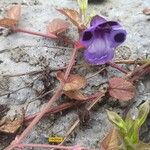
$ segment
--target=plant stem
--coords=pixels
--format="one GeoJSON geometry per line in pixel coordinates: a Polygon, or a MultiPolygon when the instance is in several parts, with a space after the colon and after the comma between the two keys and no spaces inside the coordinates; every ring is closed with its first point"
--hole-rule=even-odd
{"type": "Polygon", "coordinates": [[[146,74],[150,74],[150,62],[145,63],[147,64],[143,64],[143,65],[138,67],[134,70],[128,74],[127,74],[125,78],[126,78],[132,82],[136,81],[137,80],[142,76],[146,74]]]}
{"type": "MultiPolygon", "coordinates": [[[[43,109],[33,120],[30,124],[22,133],[18,138],[11,143],[12,144],[8,146],[5,150],[11,150],[17,146],[17,145],[21,143],[24,138],[30,133],[32,129],[40,120],[45,114],[56,100],[61,97],[63,88],[65,83],[61,83],[59,87],[57,89],[55,93],[43,109]]],[[[78,49],[76,48],[76,44],[75,47],[73,51],[73,53],[68,66],[65,73],[65,79],[66,81],[70,73],[72,66],[73,66],[76,55],[78,49]]]]}
{"type": "Polygon", "coordinates": [[[110,62],[107,63],[107,64],[112,67],[122,72],[123,73],[127,74],[129,72],[125,71],[125,70],[114,63],[110,62]]]}
{"type": "Polygon", "coordinates": [[[35,32],[23,29],[17,28],[12,28],[12,31],[15,32],[20,32],[29,34],[43,37],[48,38],[54,39],[58,39],[63,41],[69,44],[75,45],[74,44],[76,43],[64,36],[56,35],[52,33],[46,34],[38,32],[35,32]]]}
{"type": "MultiPolygon", "coordinates": [[[[72,107],[76,105],[76,103],[70,102],[66,102],[68,103],[64,103],[60,105],[55,107],[56,108],[52,108],[48,110],[47,111],[45,115],[50,114],[56,113],[66,109],[72,107]]],[[[39,113],[34,113],[36,114],[30,115],[25,117],[24,120],[25,123],[34,119],[39,113]]]]}
{"type": "Polygon", "coordinates": [[[42,144],[18,144],[17,146],[18,148],[31,147],[36,147],[40,148],[38,147],[43,148],[55,148],[63,150],[71,150],[76,149],[74,148],[78,146],[64,146],[56,145],[42,144]]]}
{"type": "MultiPolygon", "coordinates": [[[[99,96],[99,93],[96,93],[91,95],[89,96],[88,96],[86,100],[79,102],[81,101],[71,102],[64,103],[60,105],[55,107],[48,110],[47,111],[45,114],[46,115],[52,114],[65,110],[74,106],[80,105],[84,103],[88,102],[92,100],[92,101],[97,97],[99,96]]],[[[29,121],[31,121],[40,113],[36,113],[32,115],[30,115],[25,117],[24,120],[25,123],[29,121]]]]}
{"type": "MultiPolygon", "coordinates": [[[[73,125],[72,125],[70,129],[68,129],[66,135],[65,133],[64,140],[58,145],[62,145],[68,137],[79,124],[80,123],[80,119],[78,118],[77,118],[73,125]]],[[[89,105],[87,108],[88,111],[90,111],[95,105],[98,101],[101,101],[103,96],[105,96],[105,93],[101,93],[101,91],[97,96],[97,98],[96,96],[94,100],[93,98],[93,100],[89,105]]]]}
{"type": "Polygon", "coordinates": [[[52,34],[49,33],[48,35],[43,33],[35,32],[23,29],[17,28],[13,28],[12,31],[15,32],[20,32],[34,35],[38,36],[42,36],[42,37],[54,39],[59,38],[57,36],[51,33],[52,34]]]}
{"type": "Polygon", "coordinates": [[[146,60],[116,60],[115,63],[120,64],[137,64],[141,65],[146,63],[149,62],[150,62],[150,60],[144,59],[146,60]]]}

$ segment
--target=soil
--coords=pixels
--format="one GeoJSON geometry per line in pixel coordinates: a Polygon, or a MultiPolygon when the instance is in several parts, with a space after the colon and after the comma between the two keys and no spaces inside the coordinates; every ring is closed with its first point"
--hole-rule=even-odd
{"type": "MultiPolygon", "coordinates": [[[[42,98],[37,98],[41,93],[54,89],[58,84],[56,77],[55,79],[56,72],[41,73],[30,75],[10,77],[10,75],[22,74],[27,72],[38,71],[43,69],[50,70],[58,69],[67,65],[71,55],[72,47],[60,42],[56,42],[53,40],[21,33],[8,34],[8,30],[3,28],[0,31],[0,114],[0,119],[4,116],[8,116],[13,119],[15,114],[22,113],[22,108],[26,109],[25,115],[33,114],[40,111],[51,96],[52,96],[53,92],[47,96],[42,98]]],[[[150,0],[120,0],[97,0],[93,1],[91,0],[89,6],[89,15],[95,10],[95,13],[104,17],[109,20],[119,21],[124,27],[128,33],[126,42],[123,45],[116,49],[116,54],[115,59],[126,59],[150,58],[150,33],[150,17],[143,14],[142,10],[150,6],[150,0]]],[[[21,4],[22,10],[22,16],[19,24],[19,28],[46,33],[46,25],[55,18],[61,18],[66,20],[66,18],[58,12],[55,8],[65,7],[74,9],[78,8],[76,0],[5,0],[0,0],[0,18],[3,18],[6,10],[12,5],[21,4]]],[[[112,125],[108,120],[105,109],[109,109],[121,113],[125,109],[124,104],[119,104],[110,98],[105,104],[98,103],[90,113],[90,119],[85,127],[79,126],[69,137],[65,144],[72,145],[78,144],[93,149],[98,149],[100,143],[112,125]]],[[[77,108],[74,109],[43,118],[33,130],[31,134],[23,141],[26,143],[48,143],[48,137],[54,135],[64,136],[65,134],[78,116],[77,108]]],[[[88,80],[88,83],[84,90],[85,94],[90,94],[104,87],[104,83],[112,76],[122,76],[123,74],[109,67],[107,77],[99,74],[88,80]]],[[[141,103],[150,98],[150,79],[148,75],[142,79],[138,84],[136,90],[136,95],[132,109],[133,113],[141,103]]],[[[87,77],[98,71],[101,67],[95,67],[85,68],[81,67],[74,70],[74,72],[87,77]]],[[[147,121],[143,126],[141,133],[141,139],[149,143],[150,139],[150,125],[149,121],[150,117],[148,117],[147,121]]],[[[0,149],[2,149],[10,143],[15,136],[14,134],[0,134],[0,149]]],[[[71,38],[78,39],[77,30],[73,25],[66,34],[71,38]]],[[[81,64],[85,63],[81,52],[77,59],[77,63],[81,64]]],[[[125,69],[130,70],[134,69],[135,65],[120,65],[125,69]]],[[[56,105],[69,100],[64,96],[57,101],[56,105]]]]}

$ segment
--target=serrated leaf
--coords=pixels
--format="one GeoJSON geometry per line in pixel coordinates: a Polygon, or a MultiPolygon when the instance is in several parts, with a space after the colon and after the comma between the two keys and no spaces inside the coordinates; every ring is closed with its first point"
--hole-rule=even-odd
{"type": "Polygon", "coordinates": [[[82,101],[87,99],[87,96],[84,96],[79,90],[76,90],[72,91],[64,91],[64,94],[70,98],[70,99],[74,99],[77,100],[82,101]]]}
{"type": "MultiPolygon", "coordinates": [[[[77,74],[70,74],[67,80],[66,82],[65,80],[65,84],[63,90],[65,91],[69,91],[78,90],[82,88],[86,85],[86,79],[83,77],[77,74]]],[[[58,72],[57,73],[57,79],[62,82],[64,82],[64,77],[65,73],[60,71],[58,72]]]]}
{"type": "Polygon", "coordinates": [[[7,11],[7,16],[9,19],[13,19],[14,20],[19,21],[21,14],[21,5],[16,5],[12,7],[7,11]]]}
{"type": "Polygon", "coordinates": [[[83,24],[80,18],[80,14],[75,10],[66,8],[61,8],[63,9],[57,9],[59,12],[68,17],[71,22],[80,29],[82,29],[82,30],[86,28],[83,24]]]}
{"type": "Polygon", "coordinates": [[[128,81],[122,78],[116,77],[114,77],[110,79],[109,82],[109,94],[113,97],[120,100],[125,101],[127,101],[131,99],[135,96],[135,89],[133,85],[128,81]]]}
{"type": "Polygon", "coordinates": [[[12,28],[16,26],[17,25],[17,21],[13,19],[5,18],[3,19],[1,19],[0,22],[0,26],[3,27],[8,28],[12,28]]]}
{"type": "Polygon", "coordinates": [[[100,150],[119,150],[119,144],[118,133],[116,129],[114,128],[113,127],[103,140],[100,144],[100,150]]]}
{"type": "Polygon", "coordinates": [[[148,115],[150,110],[150,106],[148,101],[144,102],[141,106],[140,104],[138,116],[136,120],[136,125],[137,123],[140,128],[141,126],[145,121],[147,117],[147,115],[148,115]]]}
{"type": "Polygon", "coordinates": [[[115,112],[107,110],[107,115],[109,120],[117,126],[119,130],[122,134],[126,134],[127,132],[126,124],[125,123],[123,119],[115,112]]]}
{"type": "Polygon", "coordinates": [[[47,29],[47,33],[50,34],[48,33],[58,34],[65,31],[69,28],[70,25],[67,21],[57,18],[53,20],[48,24],[47,29]]]}

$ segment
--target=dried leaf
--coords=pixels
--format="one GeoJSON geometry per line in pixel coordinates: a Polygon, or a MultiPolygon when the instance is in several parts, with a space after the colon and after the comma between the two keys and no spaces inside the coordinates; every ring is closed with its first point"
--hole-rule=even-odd
{"type": "Polygon", "coordinates": [[[82,94],[79,90],[75,90],[73,91],[64,91],[64,94],[70,98],[71,99],[79,100],[82,101],[87,99],[87,97],[82,94]]]}
{"type": "Polygon", "coordinates": [[[146,15],[150,15],[150,8],[145,8],[143,11],[144,14],[146,15]]]}
{"type": "Polygon", "coordinates": [[[19,117],[15,118],[12,122],[10,119],[6,119],[2,125],[0,127],[0,132],[7,133],[15,133],[21,126],[23,122],[23,117],[19,117]]]}
{"type": "Polygon", "coordinates": [[[69,27],[70,25],[67,21],[57,18],[55,19],[51,22],[49,24],[47,27],[47,33],[59,34],[60,33],[66,31],[69,27]]]}
{"type": "Polygon", "coordinates": [[[135,94],[135,90],[133,84],[128,81],[122,78],[116,77],[112,78],[109,80],[109,94],[113,97],[120,100],[127,101],[133,98],[135,94]]]}
{"type": "Polygon", "coordinates": [[[119,150],[119,143],[117,130],[113,127],[103,140],[100,145],[100,149],[103,150],[119,150]]]}
{"type": "Polygon", "coordinates": [[[83,24],[80,18],[80,14],[75,10],[66,8],[61,8],[63,9],[57,9],[58,11],[68,17],[72,23],[80,29],[85,29],[86,28],[83,24]]]}
{"type": "MultiPolygon", "coordinates": [[[[85,86],[86,84],[86,79],[83,77],[77,74],[70,74],[66,82],[65,81],[64,89],[62,90],[67,91],[78,90],[85,86]]],[[[57,73],[57,79],[61,81],[62,82],[64,82],[64,77],[65,73],[60,71],[58,72],[57,73]]]]}
{"type": "Polygon", "coordinates": [[[3,19],[1,19],[0,22],[0,26],[3,27],[8,28],[12,28],[16,26],[17,25],[17,21],[13,19],[5,18],[3,19]]]}
{"type": "Polygon", "coordinates": [[[21,5],[16,5],[12,7],[7,11],[7,17],[14,20],[19,21],[21,14],[21,5]]]}

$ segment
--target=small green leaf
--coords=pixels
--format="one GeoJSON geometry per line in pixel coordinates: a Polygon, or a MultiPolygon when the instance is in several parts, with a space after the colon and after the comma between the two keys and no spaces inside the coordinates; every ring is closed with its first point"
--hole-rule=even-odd
{"type": "Polygon", "coordinates": [[[123,133],[123,135],[127,134],[127,130],[126,125],[122,118],[116,113],[112,111],[108,111],[107,109],[107,114],[110,121],[114,123],[118,128],[122,135],[123,133]]]}
{"type": "Polygon", "coordinates": [[[133,143],[137,143],[139,139],[139,135],[138,132],[139,132],[137,127],[135,123],[135,120],[132,119],[130,112],[128,112],[127,117],[126,115],[125,121],[128,132],[127,137],[126,137],[129,142],[133,144],[133,143]]]}
{"type": "Polygon", "coordinates": [[[135,122],[128,132],[128,134],[127,135],[130,140],[131,143],[133,144],[137,144],[139,141],[139,128],[135,122]]]}
{"type": "Polygon", "coordinates": [[[86,15],[88,7],[88,0],[78,0],[78,4],[80,8],[81,12],[84,17],[84,20],[86,20],[86,15]]]}
{"type": "Polygon", "coordinates": [[[142,104],[139,108],[139,113],[137,119],[132,121],[131,119],[133,119],[128,115],[127,114],[126,121],[126,126],[128,123],[128,133],[127,135],[130,140],[133,144],[137,144],[139,141],[139,130],[141,126],[145,121],[149,112],[149,104],[147,100],[146,102],[142,104]]]}
{"type": "Polygon", "coordinates": [[[148,114],[149,114],[150,108],[149,102],[148,101],[144,102],[141,106],[140,104],[138,116],[135,123],[137,124],[139,128],[140,128],[143,123],[144,123],[146,119],[148,114]]]}
{"type": "Polygon", "coordinates": [[[126,148],[126,150],[135,150],[133,145],[131,141],[128,137],[124,137],[124,145],[126,148]]]}
{"type": "Polygon", "coordinates": [[[129,111],[126,116],[125,121],[127,129],[130,130],[130,129],[133,125],[135,121],[136,120],[133,120],[131,116],[130,111],[129,111]]]}

